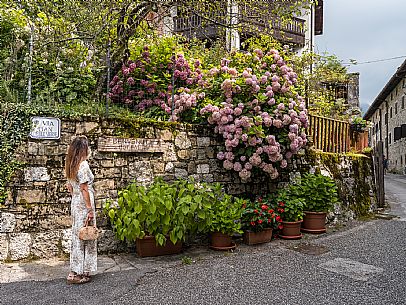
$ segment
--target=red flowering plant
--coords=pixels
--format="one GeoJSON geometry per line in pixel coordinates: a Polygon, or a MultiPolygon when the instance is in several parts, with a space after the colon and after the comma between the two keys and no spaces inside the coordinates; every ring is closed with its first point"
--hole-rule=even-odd
{"type": "Polygon", "coordinates": [[[262,231],[267,228],[271,228],[273,229],[278,228],[281,221],[281,217],[279,216],[277,211],[273,207],[272,201],[266,198],[260,197],[253,201],[247,200],[244,201],[244,210],[242,216],[241,223],[242,221],[242,227],[244,231],[258,232],[262,231]]]}
{"type": "Polygon", "coordinates": [[[303,219],[303,214],[304,200],[295,196],[292,192],[292,186],[290,186],[286,189],[279,190],[276,200],[276,204],[274,208],[280,216],[282,221],[288,222],[292,222],[299,221],[303,219]]]}

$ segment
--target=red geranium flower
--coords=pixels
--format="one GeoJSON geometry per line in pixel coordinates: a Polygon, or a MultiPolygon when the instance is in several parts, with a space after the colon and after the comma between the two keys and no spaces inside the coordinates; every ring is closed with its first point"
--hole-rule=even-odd
{"type": "Polygon", "coordinates": [[[276,219],[278,222],[281,221],[281,217],[279,216],[280,215],[276,216],[276,219]]]}
{"type": "Polygon", "coordinates": [[[254,213],[259,213],[258,210],[257,211],[255,208],[254,213]]]}
{"type": "Polygon", "coordinates": [[[268,213],[270,214],[274,213],[274,210],[273,209],[269,209],[268,213]]]}
{"type": "Polygon", "coordinates": [[[268,206],[264,204],[261,206],[262,211],[263,210],[267,210],[268,208],[268,206]]]}
{"type": "Polygon", "coordinates": [[[260,220],[259,218],[258,223],[261,224],[262,222],[261,218],[260,220]]]}
{"type": "Polygon", "coordinates": [[[283,225],[281,224],[279,224],[278,227],[278,229],[283,229],[283,225]]]}
{"type": "Polygon", "coordinates": [[[255,226],[257,224],[253,221],[252,220],[250,224],[253,226],[255,226]]]}
{"type": "Polygon", "coordinates": [[[285,212],[284,211],[284,209],[282,208],[278,208],[278,212],[281,213],[285,212]]]}
{"type": "Polygon", "coordinates": [[[285,206],[285,203],[281,201],[281,202],[278,203],[278,205],[282,207],[285,206]]]}

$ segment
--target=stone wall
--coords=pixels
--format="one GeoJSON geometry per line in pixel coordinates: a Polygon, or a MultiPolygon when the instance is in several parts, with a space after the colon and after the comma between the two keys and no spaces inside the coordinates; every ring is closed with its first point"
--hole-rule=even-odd
{"type": "Polygon", "coordinates": [[[171,123],[153,123],[125,121],[85,119],[73,121],[61,121],[61,140],[36,140],[30,139],[18,149],[17,156],[19,160],[25,163],[25,167],[16,173],[12,183],[9,187],[9,195],[4,205],[0,205],[0,260],[13,260],[69,254],[70,242],[70,198],[65,186],[64,163],[67,147],[73,137],[84,134],[89,138],[92,151],[89,161],[90,166],[95,175],[96,207],[98,211],[98,223],[103,229],[99,245],[99,252],[122,251],[127,247],[115,239],[101,212],[102,205],[108,199],[116,199],[118,191],[134,180],[148,185],[156,176],[162,176],[167,180],[192,176],[198,181],[221,182],[229,194],[255,193],[260,194],[282,187],[300,173],[319,168],[335,178],[342,189],[344,204],[336,211],[334,219],[346,219],[354,217],[355,213],[373,208],[375,203],[375,197],[370,160],[366,157],[356,157],[363,160],[364,172],[354,171],[355,158],[342,156],[333,160],[322,158],[323,154],[308,154],[293,161],[277,181],[272,181],[263,176],[257,178],[249,183],[243,183],[235,173],[225,171],[215,157],[221,145],[221,139],[213,135],[211,129],[206,126],[190,126],[171,123]],[[352,189],[354,181],[363,180],[362,195],[369,198],[367,207],[359,209],[353,198],[358,196],[352,189]],[[102,139],[115,139],[115,147],[106,146],[102,139]],[[140,146],[138,139],[150,139],[140,146]],[[123,138],[132,140],[118,141],[123,138]]]}

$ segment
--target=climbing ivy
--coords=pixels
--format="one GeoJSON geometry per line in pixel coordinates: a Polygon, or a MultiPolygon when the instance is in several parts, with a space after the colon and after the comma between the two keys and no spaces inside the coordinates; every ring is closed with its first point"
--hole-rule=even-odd
{"type": "Polygon", "coordinates": [[[4,203],[7,196],[6,187],[15,171],[22,166],[22,163],[17,160],[15,152],[19,145],[26,140],[29,133],[31,124],[30,119],[31,113],[32,111],[28,105],[20,103],[14,103],[4,102],[0,104],[0,204],[4,203]]]}

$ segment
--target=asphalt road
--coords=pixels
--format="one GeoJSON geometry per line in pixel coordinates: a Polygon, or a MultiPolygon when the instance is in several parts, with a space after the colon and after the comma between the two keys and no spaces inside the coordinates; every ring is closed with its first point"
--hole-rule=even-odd
{"type": "Polygon", "coordinates": [[[131,270],[118,273],[106,273],[97,275],[92,283],[80,286],[67,286],[64,279],[42,282],[19,282],[0,285],[0,304],[70,304],[206,304],[285,304],[290,305],[367,304],[406,305],[406,240],[404,236],[406,231],[406,190],[406,177],[387,175],[386,180],[386,192],[389,200],[394,200],[392,212],[401,217],[390,220],[377,220],[366,222],[354,227],[316,237],[306,237],[299,241],[273,241],[267,245],[252,247],[240,247],[233,253],[219,253],[215,256],[194,258],[194,262],[190,265],[178,264],[150,273],[146,270],[131,270]]]}

